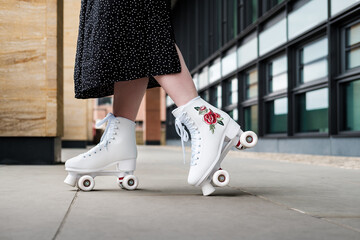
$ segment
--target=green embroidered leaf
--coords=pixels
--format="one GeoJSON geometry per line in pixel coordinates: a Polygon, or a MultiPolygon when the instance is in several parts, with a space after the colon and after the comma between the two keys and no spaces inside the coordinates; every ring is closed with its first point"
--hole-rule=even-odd
{"type": "Polygon", "coordinates": [[[216,119],[219,121],[222,121],[224,119],[221,117],[216,119]]]}
{"type": "Polygon", "coordinates": [[[207,112],[205,110],[201,111],[200,109],[199,114],[203,115],[207,112]]]}
{"type": "Polygon", "coordinates": [[[214,133],[215,126],[216,125],[212,124],[209,126],[212,133],[214,133]]]}
{"type": "Polygon", "coordinates": [[[200,107],[194,107],[194,110],[195,108],[198,112],[200,109],[200,107]]]}
{"type": "Polygon", "coordinates": [[[218,121],[219,124],[223,126],[224,126],[224,123],[222,121],[218,121]]]}

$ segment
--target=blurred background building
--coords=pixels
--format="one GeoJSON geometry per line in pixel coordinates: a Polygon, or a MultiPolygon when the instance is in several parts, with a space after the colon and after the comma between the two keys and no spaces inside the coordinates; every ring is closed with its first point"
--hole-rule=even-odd
{"type": "MultiPolygon", "coordinates": [[[[360,156],[360,0],[354,0],[222,0],[177,0],[173,6],[175,34],[179,46],[190,70],[200,95],[212,104],[226,111],[246,130],[253,130],[261,137],[255,151],[318,154],[352,156],[360,156]]],[[[177,138],[171,113],[175,106],[171,99],[167,96],[167,140],[177,138]]]]}

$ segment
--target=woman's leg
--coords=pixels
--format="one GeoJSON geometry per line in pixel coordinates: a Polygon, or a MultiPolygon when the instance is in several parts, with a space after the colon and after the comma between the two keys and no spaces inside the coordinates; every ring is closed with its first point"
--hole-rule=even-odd
{"type": "Polygon", "coordinates": [[[134,80],[116,82],[114,85],[114,95],[113,112],[116,117],[123,117],[133,121],[135,121],[141,102],[146,90],[148,82],[148,77],[138,79],[134,80]]]}
{"type": "Polygon", "coordinates": [[[197,90],[196,89],[192,78],[189,72],[179,48],[175,44],[180,59],[181,67],[181,72],[172,74],[153,76],[174,102],[178,106],[184,105],[192,99],[198,96],[197,90]]]}

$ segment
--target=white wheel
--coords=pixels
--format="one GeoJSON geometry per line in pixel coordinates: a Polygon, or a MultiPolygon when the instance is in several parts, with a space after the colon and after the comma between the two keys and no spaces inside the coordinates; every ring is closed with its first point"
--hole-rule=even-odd
{"type": "Polygon", "coordinates": [[[138,181],[136,177],[133,175],[129,175],[125,176],[122,182],[123,189],[124,188],[128,190],[132,190],[136,189],[138,185],[138,181]]]}
{"type": "Polygon", "coordinates": [[[88,175],[85,175],[81,177],[80,178],[78,181],[78,188],[79,188],[84,191],[91,191],[94,187],[95,186],[95,182],[93,178],[92,177],[88,175]]]}
{"type": "Polygon", "coordinates": [[[123,183],[122,185],[123,179],[121,181],[118,177],[117,182],[118,186],[122,189],[124,188],[123,183]]]}
{"type": "Polygon", "coordinates": [[[250,131],[247,131],[242,134],[241,133],[240,139],[240,143],[246,148],[250,148],[254,147],[257,143],[258,142],[258,138],[256,134],[254,132],[250,131]]]}
{"type": "Polygon", "coordinates": [[[215,186],[221,187],[225,186],[229,183],[230,179],[229,173],[227,171],[223,170],[218,170],[213,174],[212,181],[215,186]]]}

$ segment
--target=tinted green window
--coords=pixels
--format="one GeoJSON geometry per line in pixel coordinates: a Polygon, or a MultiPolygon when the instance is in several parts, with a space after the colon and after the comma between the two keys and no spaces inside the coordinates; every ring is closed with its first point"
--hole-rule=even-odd
{"type": "Polygon", "coordinates": [[[344,111],[343,118],[344,125],[342,130],[351,131],[360,131],[360,80],[357,80],[352,82],[344,84],[342,88],[343,90],[343,97],[345,106],[343,107],[344,111]]]}
{"type": "Polygon", "coordinates": [[[358,23],[346,29],[346,68],[349,69],[355,68],[360,66],[360,23],[358,23]]]}
{"type": "Polygon", "coordinates": [[[236,37],[237,33],[237,0],[225,0],[224,2],[226,6],[227,13],[226,15],[227,19],[226,24],[226,28],[225,37],[226,41],[225,42],[229,41],[234,38],[236,37]]]}
{"type": "Polygon", "coordinates": [[[258,76],[257,69],[255,69],[247,72],[245,75],[246,93],[245,98],[248,99],[253,98],[258,96],[258,76]]]}
{"type": "Polygon", "coordinates": [[[280,98],[275,100],[268,103],[267,104],[267,133],[286,133],[287,131],[287,124],[288,106],[288,102],[287,98],[280,98]]]}
{"type": "Polygon", "coordinates": [[[205,99],[204,100],[209,102],[209,93],[207,90],[200,93],[201,98],[205,99]]]}
{"type": "Polygon", "coordinates": [[[238,110],[237,109],[233,109],[233,110],[227,112],[231,118],[232,118],[236,121],[238,121],[238,110]]]}
{"type": "Polygon", "coordinates": [[[245,127],[245,131],[249,130],[253,131],[257,133],[258,131],[258,105],[253,105],[253,106],[245,108],[244,109],[245,127]]]}
{"type": "Polygon", "coordinates": [[[247,26],[253,23],[257,20],[257,16],[258,8],[257,0],[246,0],[245,2],[244,0],[245,8],[245,26],[247,26]]]}
{"type": "Polygon", "coordinates": [[[297,98],[298,108],[298,112],[299,116],[297,118],[297,132],[328,132],[328,89],[326,88],[316,90],[307,92],[298,96],[297,98]]]}

